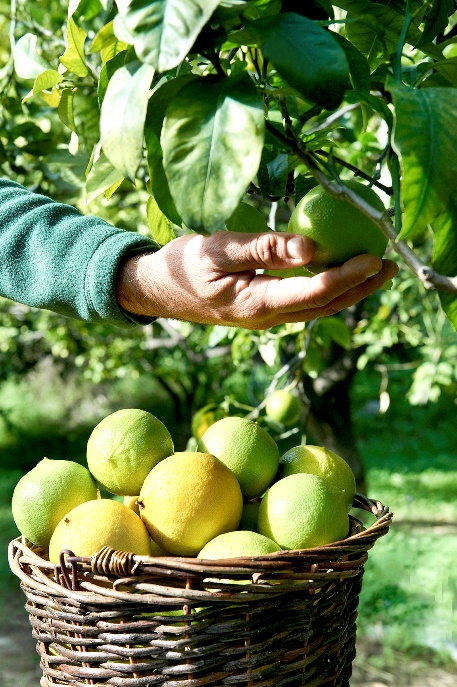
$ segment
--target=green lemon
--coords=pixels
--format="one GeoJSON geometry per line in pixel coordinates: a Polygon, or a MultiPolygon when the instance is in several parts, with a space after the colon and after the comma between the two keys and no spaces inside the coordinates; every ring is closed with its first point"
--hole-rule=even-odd
{"type": "MultiPolygon", "coordinates": [[[[335,266],[339,266],[351,258],[368,252],[382,259],[388,243],[387,239],[377,226],[363,213],[347,201],[333,196],[321,186],[317,186],[307,193],[298,203],[290,218],[287,231],[307,236],[315,242],[315,252],[312,260],[305,267],[315,274],[335,266]]],[[[379,211],[385,211],[382,201],[373,189],[357,181],[344,181],[346,186],[379,211]]]]}
{"type": "Polygon", "coordinates": [[[330,487],[344,492],[347,509],[351,509],[356,491],[356,481],[352,470],[346,461],[335,453],[324,447],[308,445],[301,445],[289,449],[280,459],[278,474],[279,479],[292,474],[305,473],[317,475],[326,481],[330,487]]]}
{"type": "Polygon", "coordinates": [[[300,418],[302,410],[301,404],[297,397],[292,393],[283,389],[275,390],[268,398],[265,408],[266,415],[273,420],[287,427],[290,427],[296,424],[300,418]]]}
{"type": "Polygon", "coordinates": [[[240,484],[243,495],[248,499],[262,495],[275,476],[279,463],[279,450],[275,441],[268,433],[255,422],[246,418],[234,417],[228,417],[218,421],[209,427],[199,441],[199,450],[206,451],[214,455],[229,467],[236,476],[240,484]]]}
{"type": "Polygon", "coordinates": [[[12,500],[12,511],[14,520],[20,532],[32,543],[47,549],[53,532],[58,523],[64,515],[78,505],[89,500],[98,499],[98,488],[90,472],[83,466],[71,461],[44,458],[31,470],[20,479],[15,488],[12,500]]]}
{"type": "Polygon", "coordinates": [[[260,505],[260,501],[249,501],[244,504],[240,522],[238,528],[240,530],[249,530],[255,532],[257,531],[257,527],[258,513],[260,505]]]}
{"type": "Polygon", "coordinates": [[[220,559],[242,557],[260,556],[282,550],[280,546],[270,539],[256,532],[239,530],[222,534],[216,537],[206,544],[196,557],[204,559],[220,559]]]}
{"type": "Polygon", "coordinates": [[[272,485],[265,494],[259,509],[258,532],[271,539],[284,549],[297,549],[315,547],[344,539],[349,532],[349,520],[344,493],[332,488],[320,477],[305,472],[287,476],[272,485]]]}
{"type": "Polygon", "coordinates": [[[171,436],[164,424],[149,412],[138,409],[123,409],[106,416],[92,431],[87,444],[87,458],[89,469],[99,483],[109,492],[124,496],[139,495],[144,480],[152,468],[159,462],[173,453],[174,449],[171,436]]]}

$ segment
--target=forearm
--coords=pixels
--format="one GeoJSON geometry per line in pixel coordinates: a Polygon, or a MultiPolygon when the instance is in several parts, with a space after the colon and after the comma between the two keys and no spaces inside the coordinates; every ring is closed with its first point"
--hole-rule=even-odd
{"type": "Polygon", "coordinates": [[[153,241],[134,233],[119,229],[94,216],[84,216],[70,206],[55,202],[43,196],[30,192],[20,185],[5,179],[0,179],[0,294],[11,299],[28,305],[51,310],[72,317],[88,321],[109,322],[117,326],[126,327],[136,324],[138,320],[122,310],[116,299],[116,283],[119,267],[129,254],[139,251],[151,251],[157,248],[153,241]]]}

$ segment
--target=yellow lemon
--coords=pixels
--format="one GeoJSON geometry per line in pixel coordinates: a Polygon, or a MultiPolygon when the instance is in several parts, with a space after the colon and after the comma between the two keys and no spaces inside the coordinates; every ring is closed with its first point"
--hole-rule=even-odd
{"type": "Polygon", "coordinates": [[[106,416],[94,429],[89,438],[87,446],[87,458],[89,469],[96,479],[107,491],[119,495],[138,495],[146,476],[157,463],[172,454],[174,450],[172,438],[164,424],[152,414],[140,409],[123,409],[106,416]]]}
{"type": "Polygon", "coordinates": [[[299,549],[319,546],[343,539],[347,536],[349,529],[349,519],[343,493],[330,488],[326,482],[318,476],[305,473],[297,473],[284,478],[272,485],[263,498],[259,509],[258,532],[271,539],[284,549],[299,549]]]}
{"type": "Polygon", "coordinates": [[[196,452],[178,452],[158,463],[151,471],[145,480],[139,498],[140,514],[150,533],[152,539],[167,551],[178,555],[195,556],[207,542],[219,534],[236,529],[240,521],[243,504],[240,486],[235,476],[228,467],[214,456],[206,453],[196,452]]]}
{"type": "Polygon", "coordinates": [[[332,487],[343,492],[348,510],[351,509],[356,491],[356,481],[352,470],[346,461],[335,453],[324,447],[308,445],[301,445],[289,449],[280,459],[278,474],[279,479],[295,473],[308,473],[316,475],[322,478],[332,487]]]}
{"type": "Polygon", "coordinates": [[[53,532],[58,523],[67,512],[83,502],[96,499],[98,494],[98,488],[90,472],[83,466],[71,461],[44,458],[31,470],[22,477],[17,484],[13,493],[12,504],[12,511],[14,520],[20,532],[32,543],[47,549],[53,532]]]}
{"type": "Polygon", "coordinates": [[[123,499],[123,503],[134,512],[139,516],[140,515],[138,503],[139,495],[135,495],[137,496],[124,496],[123,499]]]}
{"type": "MultiPolygon", "coordinates": [[[[350,203],[329,193],[321,186],[317,186],[307,193],[298,203],[290,218],[287,231],[308,236],[315,242],[315,252],[312,260],[305,267],[312,272],[317,273],[342,264],[351,258],[364,253],[369,253],[382,258],[388,243],[387,239],[377,226],[363,213],[350,203]]],[[[343,183],[377,210],[383,212],[385,208],[380,198],[373,189],[357,181],[350,180],[343,183]]]]}
{"type": "Polygon", "coordinates": [[[269,434],[254,421],[238,417],[227,417],[211,425],[201,438],[198,446],[200,450],[209,452],[217,457],[233,471],[239,481],[243,495],[249,499],[262,495],[275,476],[279,462],[279,450],[275,441],[269,434]]]}
{"type": "Polygon", "coordinates": [[[280,546],[270,539],[256,532],[239,530],[222,534],[216,537],[206,544],[198,554],[198,558],[207,559],[220,559],[240,557],[245,557],[260,556],[282,550],[280,546]]]}
{"type": "Polygon", "coordinates": [[[280,423],[286,427],[290,427],[296,424],[299,420],[301,415],[302,409],[301,403],[295,395],[289,391],[282,389],[278,389],[268,396],[265,408],[266,415],[276,422],[280,423]]]}
{"type": "Polygon", "coordinates": [[[51,538],[49,548],[49,557],[52,562],[58,562],[61,550],[68,549],[78,556],[90,556],[97,552],[105,546],[109,546],[117,550],[130,552],[140,555],[151,555],[150,537],[147,529],[139,516],[123,504],[115,500],[107,499],[100,499],[83,503],[67,513],[58,524],[51,538]]]}

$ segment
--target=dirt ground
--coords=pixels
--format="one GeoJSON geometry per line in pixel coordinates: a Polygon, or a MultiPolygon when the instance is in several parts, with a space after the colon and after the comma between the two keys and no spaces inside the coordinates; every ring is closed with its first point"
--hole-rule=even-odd
{"type": "MultiPolygon", "coordinates": [[[[39,687],[41,673],[27,615],[23,608],[24,597],[17,592],[5,600],[6,611],[1,619],[0,632],[0,687],[39,687]]],[[[396,657],[389,666],[375,667],[380,647],[359,640],[357,651],[357,657],[353,666],[353,676],[351,680],[351,687],[457,687],[457,664],[452,673],[432,666],[423,661],[406,661],[400,656],[396,657]]]]}

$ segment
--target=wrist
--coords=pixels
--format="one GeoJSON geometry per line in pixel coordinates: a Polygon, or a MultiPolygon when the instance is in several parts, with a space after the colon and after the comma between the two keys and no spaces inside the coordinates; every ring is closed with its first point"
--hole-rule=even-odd
{"type": "Polygon", "coordinates": [[[133,315],[148,317],[158,317],[160,316],[158,303],[154,300],[154,264],[155,252],[146,252],[133,255],[126,258],[120,266],[117,274],[116,285],[116,295],[117,301],[120,307],[133,315]]]}

